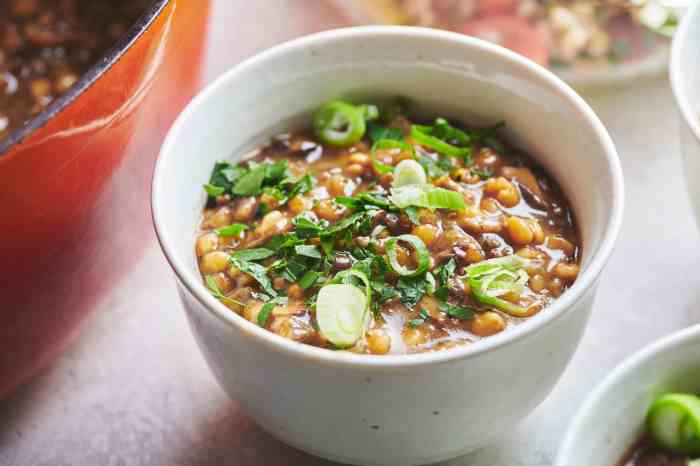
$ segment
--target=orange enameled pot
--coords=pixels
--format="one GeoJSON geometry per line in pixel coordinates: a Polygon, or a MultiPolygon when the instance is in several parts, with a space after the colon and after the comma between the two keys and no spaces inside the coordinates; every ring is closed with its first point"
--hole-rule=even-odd
{"type": "Polygon", "coordinates": [[[138,260],[151,240],[150,213],[148,206],[149,181],[156,154],[169,125],[198,87],[210,0],[154,0],[146,13],[107,57],[88,71],[74,87],[23,128],[0,141],[0,398],[56,358],[76,333],[79,326],[104,293],[138,260]]]}

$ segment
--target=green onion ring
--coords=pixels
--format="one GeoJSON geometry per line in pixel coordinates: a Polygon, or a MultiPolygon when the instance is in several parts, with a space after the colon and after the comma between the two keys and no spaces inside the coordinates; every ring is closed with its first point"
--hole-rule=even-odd
{"type": "Polygon", "coordinates": [[[413,146],[405,142],[396,140],[386,139],[380,139],[374,143],[371,149],[371,153],[372,165],[377,172],[383,174],[393,172],[394,167],[383,163],[378,160],[376,156],[376,150],[398,149],[410,152],[412,158],[415,158],[415,152],[413,146]]]}
{"type": "Polygon", "coordinates": [[[316,319],[320,332],[332,343],[339,348],[350,347],[363,337],[369,324],[366,297],[358,287],[350,284],[329,284],[322,287],[317,295],[316,308],[316,319]]]}
{"type": "Polygon", "coordinates": [[[472,293],[477,300],[484,304],[490,305],[514,317],[525,317],[530,315],[530,309],[510,302],[495,296],[488,295],[483,288],[483,281],[480,279],[470,278],[466,280],[470,286],[472,293]]]}
{"type": "Polygon", "coordinates": [[[438,138],[431,135],[432,127],[420,125],[412,125],[410,136],[418,143],[423,146],[433,149],[442,154],[453,157],[465,157],[471,154],[471,148],[462,148],[454,146],[438,138]]]}
{"type": "Polygon", "coordinates": [[[647,424],[649,433],[654,443],[663,448],[678,453],[694,456],[700,455],[700,398],[690,394],[671,393],[662,396],[653,402],[647,414],[647,424]]]}
{"type": "Polygon", "coordinates": [[[427,176],[424,169],[418,162],[413,159],[405,159],[395,166],[393,171],[394,177],[392,186],[396,188],[408,185],[422,185],[427,183],[427,176]]]}
{"type": "Polygon", "coordinates": [[[362,139],[366,130],[366,123],[364,113],[362,109],[346,102],[337,100],[326,103],[315,112],[313,124],[315,133],[322,142],[329,145],[339,147],[352,145],[362,139]]]}
{"type": "Polygon", "coordinates": [[[410,277],[419,275],[427,270],[430,264],[429,253],[425,245],[421,239],[413,235],[406,234],[397,237],[393,237],[387,240],[385,244],[385,249],[389,260],[389,264],[395,273],[401,276],[410,277]],[[396,246],[399,241],[403,241],[410,244],[413,248],[417,256],[417,260],[418,264],[416,269],[412,270],[406,268],[399,264],[397,257],[396,246]]]}
{"type": "Polygon", "coordinates": [[[371,286],[370,281],[366,274],[358,270],[350,269],[338,273],[330,283],[347,283],[346,279],[351,276],[357,277],[361,281],[365,287],[365,291],[367,302],[368,309],[371,302],[371,286]]]}

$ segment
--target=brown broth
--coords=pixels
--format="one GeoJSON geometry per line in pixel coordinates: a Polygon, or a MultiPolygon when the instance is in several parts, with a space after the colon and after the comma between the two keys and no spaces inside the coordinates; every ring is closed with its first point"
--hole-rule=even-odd
{"type": "Polygon", "coordinates": [[[0,4],[0,139],[6,136],[43,110],[51,102],[65,92],[124,35],[152,0],[3,0],[0,4]]]}
{"type": "Polygon", "coordinates": [[[615,466],[686,466],[689,459],[691,458],[675,455],[653,447],[646,438],[642,438],[628,451],[620,462],[615,466]]]}
{"type": "MultiPolygon", "coordinates": [[[[386,235],[412,234],[421,238],[429,249],[433,269],[455,258],[458,274],[469,265],[486,259],[516,254],[529,260],[526,270],[530,278],[519,295],[505,297],[529,310],[522,316],[514,316],[478,301],[458,279],[451,282],[450,303],[476,310],[474,318],[460,319],[448,315],[435,297],[426,295],[411,309],[395,298],[385,302],[374,316],[367,334],[348,351],[371,354],[401,354],[439,350],[470,344],[513,327],[542,311],[562,294],[575,280],[579,267],[580,243],[573,215],[567,201],[554,181],[526,155],[509,148],[500,154],[490,147],[479,147],[475,153],[473,166],[456,165],[449,174],[432,180],[435,185],[461,193],[469,207],[464,211],[419,209],[419,225],[414,225],[405,214],[383,213],[372,220],[374,227],[383,227],[383,233],[377,236],[375,246],[381,255],[386,235]],[[479,177],[476,170],[493,174],[479,177]]],[[[263,302],[255,297],[260,288],[252,278],[226,263],[226,256],[232,252],[262,246],[271,239],[290,231],[292,218],[309,211],[333,225],[352,213],[332,200],[337,196],[351,196],[370,189],[382,191],[390,188],[392,177],[375,172],[369,159],[369,143],[365,140],[344,149],[324,147],[309,133],[282,135],[248,157],[259,162],[286,160],[295,178],[312,172],[318,182],[311,191],[279,207],[267,194],[249,198],[233,198],[228,194],[211,199],[204,212],[196,247],[202,277],[214,280],[226,296],[243,303],[244,307],[225,302],[232,310],[257,323],[263,302]],[[252,227],[235,238],[220,238],[214,230],[233,223],[244,223],[252,227]]],[[[305,302],[318,290],[303,290],[295,283],[271,275],[272,282],[281,293],[289,296],[289,304],[276,306],[265,328],[292,340],[323,347],[333,347],[316,328],[313,308],[305,302]]],[[[394,165],[406,155],[386,152],[378,155],[383,163],[394,165]]],[[[367,235],[355,235],[352,247],[367,248],[367,235]]],[[[420,156],[436,159],[437,154],[417,145],[420,156]]],[[[348,264],[336,256],[333,271],[342,270],[348,264]]],[[[384,277],[389,284],[396,286],[398,277],[390,272],[384,277]]],[[[405,264],[416,264],[408,251],[405,264]]]]}

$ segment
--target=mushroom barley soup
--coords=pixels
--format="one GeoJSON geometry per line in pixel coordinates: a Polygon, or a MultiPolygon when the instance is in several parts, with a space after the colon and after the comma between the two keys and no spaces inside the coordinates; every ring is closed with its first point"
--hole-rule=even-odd
{"type": "Polygon", "coordinates": [[[82,75],[122,37],[151,2],[151,0],[1,0],[0,5],[0,139],[5,137],[42,111],[47,105],[74,85],[82,75]]]}
{"type": "Polygon", "coordinates": [[[669,393],[658,398],[651,404],[646,417],[646,431],[644,437],[634,445],[617,466],[700,466],[700,398],[693,394],[685,393],[669,393]]]}
{"type": "Polygon", "coordinates": [[[439,117],[429,125],[412,122],[397,103],[380,107],[332,100],[316,111],[311,131],[278,136],[238,164],[218,162],[205,189],[209,195],[195,246],[200,271],[211,293],[233,311],[252,322],[286,338],[311,345],[368,354],[403,354],[446,349],[471,343],[503,331],[542,311],[571,285],[579,273],[580,245],[572,213],[558,186],[526,155],[505,145],[496,135],[497,128],[468,129],[439,117]]]}

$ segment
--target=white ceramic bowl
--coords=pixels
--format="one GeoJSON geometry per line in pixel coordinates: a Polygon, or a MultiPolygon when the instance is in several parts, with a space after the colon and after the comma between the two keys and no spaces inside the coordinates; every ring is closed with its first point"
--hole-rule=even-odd
{"type": "Polygon", "coordinates": [[[623,206],[623,182],[619,161],[610,138],[592,110],[568,87],[548,71],[500,47],[457,34],[417,28],[367,27],[332,31],[296,40],[276,47],[246,61],[216,81],[191,103],[175,124],[161,152],[153,185],[154,222],[163,250],[174,271],[191,328],[209,364],[223,388],[246,408],[252,418],[277,438],[308,452],[345,463],[412,465],[432,462],[464,454],[507,432],[542,401],[553,388],[577,346],[589,316],[599,275],[612,249],[620,225],[623,206]],[[286,340],[243,319],[215,300],[201,283],[193,250],[195,230],[205,199],[202,188],[216,160],[239,156],[275,133],[309,120],[311,111],[328,99],[346,96],[406,96],[433,113],[483,123],[506,121],[514,140],[533,154],[560,181],[576,212],[583,240],[582,272],[573,287],[550,308],[516,328],[475,345],[444,352],[403,356],[373,356],[331,351],[286,340]]]}
{"type": "Polygon", "coordinates": [[[663,393],[674,392],[700,393],[700,326],[695,326],[662,339],[637,353],[621,364],[598,386],[585,402],[577,414],[564,439],[555,462],[555,466],[615,466],[643,432],[644,419],[648,408],[654,399],[663,393]]]}
{"type": "MultiPolygon", "coordinates": [[[[700,2],[696,2],[685,15],[675,35],[672,48],[670,67],[670,77],[673,90],[682,118],[680,133],[681,139],[681,148],[685,166],[684,172],[690,197],[696,214],[696,220],[700,219],[700,77],[700,12],[700,2]]],[[[663,118],[663,114],[658,117],[663,118]]]]}

